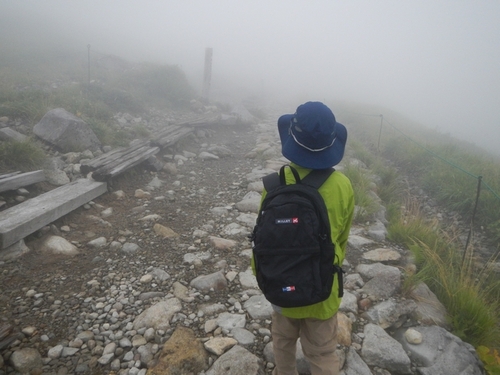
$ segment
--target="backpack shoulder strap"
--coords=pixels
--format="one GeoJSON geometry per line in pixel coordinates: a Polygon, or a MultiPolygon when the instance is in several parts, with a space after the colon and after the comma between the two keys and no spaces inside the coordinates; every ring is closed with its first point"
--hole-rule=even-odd
{"type": "Polygon", "coordinates": [[[272,173],[263,177],[263,183],[265,188],[268,192],[272,189],[277,187],[281,185],[286,185],[285,178],[285,167],[289,167],[293,174],[297,183],[301,182],[299,175],[295,168],[289,165],[285,165],[280,168],[279,174],[278,172],[272,173]]]}
{"type": "Polygon", "coordinates": [[[263,181],[264,187],[267,191],[269,191],[279,186],[280,186],[280,177],[278,173],[274,172],[263,177],[263,181]]]}
{"type": "Polygon", "coordinates": [[[323,169],[313,170],[305,177],[302,179],[302,183],[308,185],[317,189],[324,183],[335,170],[334,168],[326,168],[328,169],[323,169]]]}

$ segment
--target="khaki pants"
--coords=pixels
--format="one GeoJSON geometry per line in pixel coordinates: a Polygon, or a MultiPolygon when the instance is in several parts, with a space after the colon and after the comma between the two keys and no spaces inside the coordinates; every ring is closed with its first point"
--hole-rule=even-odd
{"type": "Polygon", "coordinates": [[[337,344],[337,314],[326,320],[321,320],[309,318],[303,319],[299,319],[287,318],[276,312],[272,312],[272,328],[273,348],[276,366],[272,375],[298,375],[296,368],[296,341],[300,337],[302,347],[305,357],[309,361],[311,369],[311,375],[337,375],[339,372],[339,361],[335,353],[337,344]]]}

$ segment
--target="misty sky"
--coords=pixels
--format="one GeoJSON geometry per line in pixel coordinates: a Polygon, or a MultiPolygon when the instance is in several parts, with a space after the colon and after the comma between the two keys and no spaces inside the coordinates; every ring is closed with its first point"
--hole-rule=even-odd
{"type": "Polygon", "coordinates": [[[86,52],[87,43],[94,50],[140,61],[153,61],[181,66],[197,89],[201,90],[204,53],[206,47],[213,47],[213,86],[229,82],[236,86],[261,91],[274,98],[293,98],[291,109],[305,100],[346,100],[383,106],[399,112],[422,124],[476,143],[491,150],[499,150],[500,136],[500,1],[496,0],[341,0],[223,0],[166,0],[162,1],[102,0],[0,0],[0,40],[43,44],[52,35],[86,52]]]}

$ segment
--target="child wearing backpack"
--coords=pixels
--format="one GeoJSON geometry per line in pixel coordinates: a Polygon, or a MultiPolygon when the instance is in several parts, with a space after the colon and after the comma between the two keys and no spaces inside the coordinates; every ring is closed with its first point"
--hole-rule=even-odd
{"type": "Polygon", "coordinates": [[[282,115],[277,122],[282,146],[282,153],[291,163],[280,170],[279,176],[275,174],[264,178],[264,189],[260,211],[252,238],[253,242],[252,266],[260,287],[273,306],[272,323],[273,348],[276,366],[272,375],[297,375],[296,364],[296,341],[300,338],[304,354],[310,363],[312,375],[336,375],[339,371],[339,361],[335,353],[337,344],[337,315],[342,295],[342,266],[354,209],[354,198],[351,183],[346,176],[332,168],[340,162],[343,157],[347,136],[347,129],[337,121],[331,110],[321,102],[308,102],[298,107],[295,114],[282,115]]]}

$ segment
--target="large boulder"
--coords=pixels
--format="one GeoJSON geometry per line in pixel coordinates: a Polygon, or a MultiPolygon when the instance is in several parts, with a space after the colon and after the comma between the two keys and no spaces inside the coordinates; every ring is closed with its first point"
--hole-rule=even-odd
{"type": "Polygon", "coordinates": [[[71,152],[77,152],[87,150],[95,151],[99,149],[101,145],[99,140],[88,124],[81,119],[61,108],[57,108],[46,113],[42,119],[34,126],[33,131],[35,135],[58,148],[62,152],[66,153],[71,152]]]}

